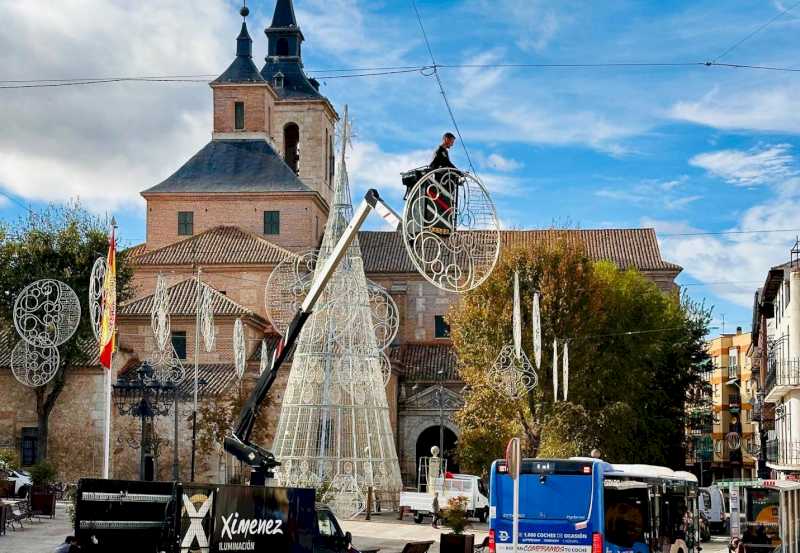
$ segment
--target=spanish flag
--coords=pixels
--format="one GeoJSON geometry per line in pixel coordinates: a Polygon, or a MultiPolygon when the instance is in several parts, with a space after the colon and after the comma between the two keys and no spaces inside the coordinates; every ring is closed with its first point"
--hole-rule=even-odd
{"type": "Polygon", "coordinates": [[[102,300],[102,312],[100,326],[100,336],[99,340],[100,356],[100,364],[109,370],[111,368],[112,356],[115,345],[116,293],[116,279],[115,275],[116,269],[116,247],[114,230],[112,227],[107,258],[107,266],[104,278],[102,300]]]}

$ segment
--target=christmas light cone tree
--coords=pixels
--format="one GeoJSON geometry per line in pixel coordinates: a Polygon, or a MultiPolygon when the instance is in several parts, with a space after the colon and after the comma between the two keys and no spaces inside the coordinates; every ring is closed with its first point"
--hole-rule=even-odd
{"type": "MultiPolygon", "coordinates": [[[[276,471],[276,477],[283,486],[317,487],[319,497],[341,517],[352,517],[364,510],[370,488],[384,507],[396,505],[402,484],[391,426],[382,368],[384,356],[377,341],[360,246],[355,240],[324,291],[316,309],[300,334],[283,400],[273,449],[275,456],[282,464],[276,471]]],[[[349,133],[346,115],[340,139],[341,144],[336,172],[333,207],[328,220],[316,267],[322,267],[353,215],[345,157],[349,133]]]]}

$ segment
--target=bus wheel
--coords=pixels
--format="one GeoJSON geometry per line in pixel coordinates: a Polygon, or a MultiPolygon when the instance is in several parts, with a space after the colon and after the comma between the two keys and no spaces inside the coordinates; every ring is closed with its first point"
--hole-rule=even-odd
{"type": "Polygon", "coordinates": [[[415,514],[414,512],[414,517],[413,519],[415,523],[420,524],[423,522],[423,516],[421,513],[417,512],[415,514]]]}

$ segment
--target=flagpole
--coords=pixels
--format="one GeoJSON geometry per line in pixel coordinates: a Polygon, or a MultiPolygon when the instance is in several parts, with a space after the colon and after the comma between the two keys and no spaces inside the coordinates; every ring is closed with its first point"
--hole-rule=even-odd
{"type": "MultiPolygon", "coordinates": [[[[112,395],[113,345],[110,357],[109,367],[104,371],[105,381],[105,405],[104,438],[103,469],[102,477],[105,479],[110,479],[110,455],[111,417],[112,395]]],[[[112,248],[116,249],[115,238],[116,221],[112,216],[111,225],[112,228],[111,239],[112,248]]],[[[113,343],[113,334],[114,330],[112,327],[112,341],[113,343]]],[[[114,293],[116,293],[116,287],[114,287],[114,293]]]]}

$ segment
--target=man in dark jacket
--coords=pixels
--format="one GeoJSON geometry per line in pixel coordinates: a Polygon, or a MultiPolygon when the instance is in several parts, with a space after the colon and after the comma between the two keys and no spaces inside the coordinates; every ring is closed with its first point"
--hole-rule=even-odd
{"type": "Polygon", "coordinates": [[[433,160],[428,169],[433,170],[441,168],[451,168],[456,169],[455,165],[450,160],[448,150],[454,145],[456,138],[452,133],[448,132],[443,135],[442,143],[436,150],[433,160]]]}

